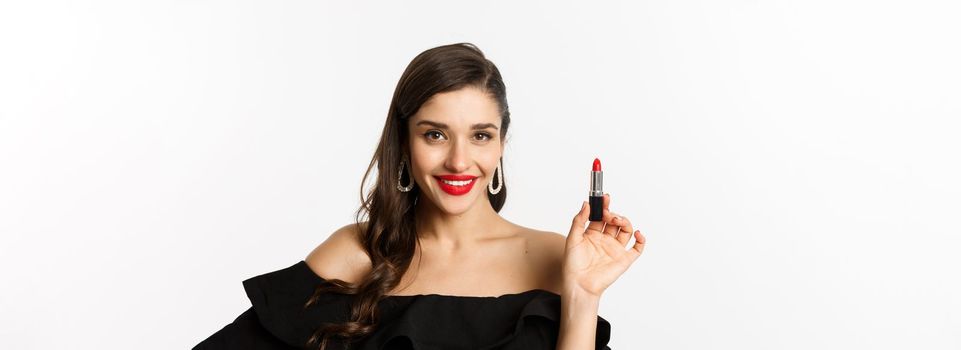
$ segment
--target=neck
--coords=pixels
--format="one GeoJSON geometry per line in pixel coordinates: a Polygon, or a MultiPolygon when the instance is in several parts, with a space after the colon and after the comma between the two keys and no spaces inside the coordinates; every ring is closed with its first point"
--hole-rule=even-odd
{"type": "Polygon", "coordinates": [[[503,230],[498,228],[505,226],[506,221],[494,210],[486,195],[463,213],[452,215],[441,210],[432,202],[422,197],[418,202],[415,209],[415,218],[417,234],[421,242],[432,246],[443,251],[454,253],[461,251],[471,250],[485,241],[494,237],[503,230]]]}

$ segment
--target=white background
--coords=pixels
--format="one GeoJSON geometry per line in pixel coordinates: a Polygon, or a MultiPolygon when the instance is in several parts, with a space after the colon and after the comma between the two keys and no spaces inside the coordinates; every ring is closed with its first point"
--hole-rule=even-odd
{"type": "Polygon", "coordinates": [[[348,223],[359,203],[360,180],[377,143],[395,84],[412,57],[428,48],[456,42],[474,42],[498,65],[506,81],[512,118],[504,168],[510,197],[501,215],[517,224],[567,234],[571,218],[587,195],[591,160],[601,158],[614,212],[627,216],[649,239],[644,255],[604,294],[599,314],[612,323],[612,349],[961,349],[960,188],[961,11],[954,1],[677,1],[613,3],[503,2],[388,2],[376,4],[311,1],[3,1],[0,11],[0,348],[189,348],[227,324],[249,306],[240,281],[296,263],[337,228],[348,223]]]}

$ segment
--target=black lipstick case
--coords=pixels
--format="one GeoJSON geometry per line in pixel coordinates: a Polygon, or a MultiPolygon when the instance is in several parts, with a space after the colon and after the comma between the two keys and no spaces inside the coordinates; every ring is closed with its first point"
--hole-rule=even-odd
{"type": "Polygon", "coordinates": [[[603,185],[603,171],[591,171],[591,180],[589,196],[590,213],[589,220],[592,221],[603,221],[603,204],[604,200],[603,185]]]}
{"type": "Polygon", "coordinates": [[[590,214],[589,221],[601,221],[603,218],[603,203],[604,197],[602,196],[599,197],[595,196],[589,196],[590,214]]]}

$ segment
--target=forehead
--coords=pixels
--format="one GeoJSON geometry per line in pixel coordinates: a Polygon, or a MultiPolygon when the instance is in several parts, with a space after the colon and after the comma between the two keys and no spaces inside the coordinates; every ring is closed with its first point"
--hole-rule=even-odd
{"type": "Polygon", "coordinates": [[[462,127],[472,123],[485,122],[500,124],[500,118],[499,107],[494,99],[487,93],[472,87],[468,87],[457,90],[439,93],[434,95],[423,104],[415,115],[410,118],[411,126],[422,120],[428,120],[448,124],[454,127],[462,127]]]}

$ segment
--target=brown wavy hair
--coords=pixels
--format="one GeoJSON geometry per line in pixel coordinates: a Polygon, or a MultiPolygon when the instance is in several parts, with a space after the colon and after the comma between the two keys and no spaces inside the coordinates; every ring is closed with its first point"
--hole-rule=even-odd
{"type": "MultiPolygon", "coordinates": [[[[379,300],[387,298],[387,293],[396,287],[409,266],[419,241],[414,224],[414,208],[421,189],[417,186],[408,192],[399,192],[397,174],[408,143],[408,121],[430,97],[436,94],[471,87],[479,88],[493,98],[499,106],[501,121],[500,136],[503,143],[509,126],[510,115],[506,98],[506,89],[498,69],[475,45],[468,43],[456,43],[432,48],[417,55],[405,69],[396,86],[379,143],[361,183],[360,196],[362,205],[355,213],[354,221],[362,232],[362,244],[372,263],[371,273],[354,286],[338,278],[318,286],[304,307],[314,304],[325,293],[355,294],[351,307],[349,321],[341,324],[325,323],[314,332],[306,344],[308,348],[326,349],[332,337],[338,338],[346,348],[370,335],[377,328],[379,300]],[[376,166],[378,174],[374,186],[365,199],[364,188],[371,171],[376,166]],[[369,220],[365,226],[361,221],[365,212],[369,220]]],[[[502,188],[496,196],[485,191],[494,210],[499,212],[506,200],[507,188],[502,182],[502,188]]],[[[405,185],[412,182],[408,172],[405,179],[400,179],[405,185]]],[[[499,165],[503,174],[503,157],[499,165]]]]}

